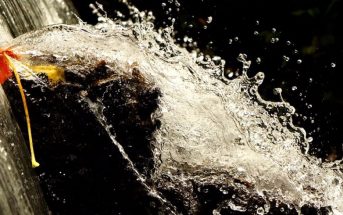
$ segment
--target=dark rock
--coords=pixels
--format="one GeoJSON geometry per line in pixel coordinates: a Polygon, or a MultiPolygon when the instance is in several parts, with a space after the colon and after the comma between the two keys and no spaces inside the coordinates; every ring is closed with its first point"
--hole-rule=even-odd
{"type": "MultiPolygon", "coordinates": [[[[106,62],[100,62],[93,68],[71,67],[66,70],[66,82],[52,87],[48,85],[44,86],[31,81],[22,81],[27,95],[37,159],[42,165],[36,170],[40,177],[40,182],[49,206],[54,214],[150,214],[154,211],[168,211],[167,207],[161,209],[158,200],[150,195],[129,167],[128,162],[114,145],[111,138],[90,108],[86,101],[88,98],[103,108],[103,113],[112,133],[134,162],[136,168],[147,177],[154,164],[153,160],[151,143],[153,139],[152,132],[156,129],[157,123],[149,116],[155,111],[160,93],[153,85],[149,84],[135,71],[131,74],[120,75],[115,71],[106,66],[106,62]]],[[[24,118],[24,114],[18,89],[13,82],[8,81],[4,86],[15,115],[25,136],[27,135],[24,118]]]]}

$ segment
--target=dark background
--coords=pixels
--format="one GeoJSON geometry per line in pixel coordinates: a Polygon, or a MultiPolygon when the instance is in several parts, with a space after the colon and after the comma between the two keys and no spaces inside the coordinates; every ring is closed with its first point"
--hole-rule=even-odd
{"type": "MultiPolygon", "coordinates": [[[[171,18],[177,18],[174,25],[176,41],[192,50],[192,44],[183,40],[184,36],[192,37],[197,43],[197,47],[206,54],[220,56],[227,61],[226,69],[227,73],[239,71],[240,67],[236,59],[238,53],[246,53],[253,63],[248,75],[253,75],[260,70],[266,74],[266,78],[260,90],[263,97],[269,100],[279,100],[280,98],[273,94],[273,89],[280,86],[283,90],[283,98],[294,106],[298,114],[294,118],[295,124],[304,127],[310,136],[314,138],[310,153],[329,161],[342,158],[343,132],[343,83],[340,75],[342,68],[343,49],[341,28],[342,24],[343,0],[281,0],[277,1],[265,0],[256,0],[252,1],[244,0],[180,0],[176,2],[172,0],[132,0],[131,3],[140,9],[152,11],[156,18],[155,27],[159,28],[171,24],[171,18]],[[256,58],[261,58],[261,63],[257,63],[256,58]],[[211,23],[208,18],[212,17],[211,23]]],[[[89,7],[93,0],[72,0],[79,13],[80,18],[93,25],[97,22],[97,18],[89,7]]],[[[116,11],[120,11],[129,18],[127,7],[115,0],[98,0],[104,7],[109,17],[116,18],[116,11]]]]}

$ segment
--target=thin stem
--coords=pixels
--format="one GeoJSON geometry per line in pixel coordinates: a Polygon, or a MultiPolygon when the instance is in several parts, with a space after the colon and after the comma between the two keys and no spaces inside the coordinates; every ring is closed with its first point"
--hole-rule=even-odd
{"type": "Polygon", "coordinates": [[[31,128],[30,119],[27,103],[26,98],[23,87],[22,86],[20,76],[10,57],[9,56],[5,54],[5,56],[7,59],[11,68],[12,68],[14,74],[17,81],[23,104],[25,114],[26,118],[27,128],[29,140],[29,144],[30,148],[31,156],[32,167],[34,168],[39,166],[39,163],[36,161],[35,156],[33,144],[31,128]]]}

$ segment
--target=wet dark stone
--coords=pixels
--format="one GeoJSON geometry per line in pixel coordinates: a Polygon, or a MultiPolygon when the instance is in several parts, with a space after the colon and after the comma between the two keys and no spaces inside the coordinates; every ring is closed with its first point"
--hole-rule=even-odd
{"type": "MultiPolygon", "coordinates": [[[[151,152],[153,139],[152,134],[156,128],[156,123],[150,117],[157,107],[157,100],[160,94],[158,89],[149,84],[141,77],[136,74],[118,75],[116,71],[111,70],[104,61],[99,63],[93,68],[84,69],[79,71],[67,69],[66,74],[66,83],[61,83],[53,87],[41,86],[31,81],[22,81],[26,90],[37,159],[41,165],[36,170],[47,201],[51,211],[56,214],[151,214],[157,211],[168,211],[167,207],[161,208],[160,202],[148,195],[146,189],[133,173],[123,156],[114,145],[109,135],[91,110],[85,98],[104,104],[104,115],[109,124],[116,139],[124,148],[136,165],[137,169],[147,175],[154,165],[151,152]],[[103,83],[99,81],[107,79],[103,83]]],[[[4,86],[14,112],[23,133],[27,138],[25,119],[18,88],[12,81],[8,81],[4,86]]]]}

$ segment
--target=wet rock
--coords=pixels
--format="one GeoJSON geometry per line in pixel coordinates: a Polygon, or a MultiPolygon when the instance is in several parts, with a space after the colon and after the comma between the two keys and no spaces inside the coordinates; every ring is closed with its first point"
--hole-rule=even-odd
{"type": "MultiPolygon", "coordinates": [[[[100,62],[92,68],[78,67],[67,68],[65,72],[66,82],[54,86],[50,86],[46,77],[41,77],[47,85],[41,85],[32,81],[22,81],[26,90],[37,157],[42,165],[37,170],[43,190],[51,211],[55,214],[150,214],[157,211],[168,211],[168,207],[160,208],[160,202],[153,197],[128,166],[127,161],[113,143],[110,135],[115,135],[116,140],[122,145],[137,169],[147,177],[154,164],[151,144],[154,140],[152,134],[158,124],[156,120],[152,120],[150,116],[157,107],[157,99],[161,92],[151,84],[147,83],[137,70],[123,75],[106,66],[106,62],[100,62]],[[88,99],[99,105],[112,134],[108,134],[105,129],[89,106],[88,99]]],[[[26,134],[24,115],[18,89],[13,81],[8,81],[4,87],[22,131],[26,134]]]]}

